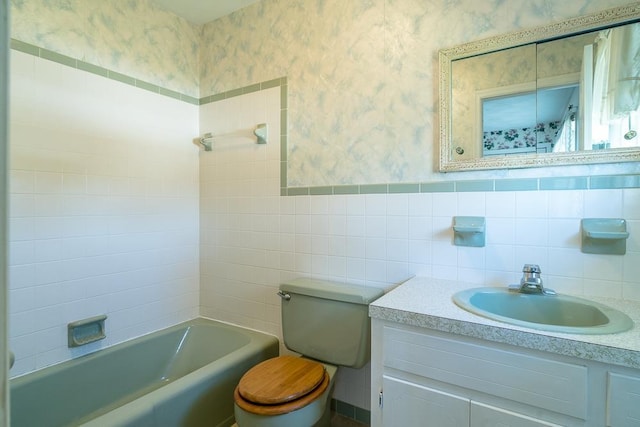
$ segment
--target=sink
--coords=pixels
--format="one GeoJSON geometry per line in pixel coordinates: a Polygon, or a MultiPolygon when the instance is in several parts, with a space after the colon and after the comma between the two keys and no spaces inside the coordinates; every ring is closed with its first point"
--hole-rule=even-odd
{"type": "Polygon", "coordinates": [[[566,295],[553,295],[529,294],[510,291],[506,288],[488,287],[468,289],[457,293],[452,297],[455,304],[467,311],[490,319],[514,325],[546,331],[574,334],[608,334],[626,331],[633,327],[633,321],[625,314],[611,307],[585,299],[566,295]]]}

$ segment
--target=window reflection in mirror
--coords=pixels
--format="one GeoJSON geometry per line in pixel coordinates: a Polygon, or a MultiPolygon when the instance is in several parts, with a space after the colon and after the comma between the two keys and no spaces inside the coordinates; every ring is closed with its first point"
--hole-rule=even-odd
{"type": "Polygon", "coordinates": [[[604,30],[596,33],[592,45],[584,49],[592,51],[593,70],[591,81],[586,80],[593,88],[593,99],[591,119],[592,131],[590,143],[585,144],[585,149],[599,149],[633,147],[640,146],[638,134],[638,117],[640,106],[640,25],[638,23],[604,30]]]}
{"type": "Polygon", "coordinates": [[[482,136],[484,156],[508,154],[564,152],[579,150],[579,85],[570,84],[504,97],[483,99],[482,108],[483,131],[482,136]]]}
{"type": "Polygon", "coordinates": [[[558,153],[563,152],[572,152],[581,149],[580,137],[582,133],[579,129],[582,122],[579,118],[580,106],[580,96],[578,83],[550,88],[539,89],[537,95],[537,125],[539,130],[537,148],[539,153],[548,152],[558,153]]]}
{"type": "Polygon", "coordinates": [[[539,129],[544,130],[544,127],[538,127],[536,123],[536,91],[532,91],[514,95],[499,97],[486,98],[482,100],[482,130],[483,156],[535,152],[538,141],[537,133],[539,129]]]}
{"type": "Polygon", "coordinates": [[[479,143],[468,143],[472,141],[482,141],[484,132],[504,129],[503,122],[504,118],[514,116],[516,111],[529,116],[528,124],[519,126],[535,127],[535,101],[526,109],[519,110],[510,105],[510,101],[520,100],[523,93],[536,93],[536,44],[531,44],[509,49],[454,61],[451,63],[452,75],[456,76],[451,85],[452,137],[452,145],[456,152],[456,159],[474,158],[482,157],[484,150],[479,143]],[[493,116],[493,112],[484,112],[485,104],[501,106],[500,110],[492,108],[498,116],[493,116]],[[461,154],[457,148],[465,151],[461,154]],[[493,117],[485,119],[489,115],[493,117]]]}

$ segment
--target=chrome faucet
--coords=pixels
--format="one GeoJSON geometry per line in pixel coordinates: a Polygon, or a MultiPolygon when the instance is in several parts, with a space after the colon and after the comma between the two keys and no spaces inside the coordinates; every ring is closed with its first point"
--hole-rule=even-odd
{"type": "Polygon", "coordinates": [[[539,266],[535,264],[525,264],[523,268],[523,274],[519,285],[510,285],[508,289],[516,292],[533,294],[554,295],[557,293],[550,289],[544,289],[543,282],[541,276],[541,270],[539,266]]]}

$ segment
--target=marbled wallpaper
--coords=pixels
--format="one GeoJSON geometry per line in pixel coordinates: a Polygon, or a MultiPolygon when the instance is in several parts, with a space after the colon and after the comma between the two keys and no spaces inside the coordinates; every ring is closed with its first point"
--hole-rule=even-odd
{"type": "Polygon", "coordinates": [[[169,89],[194,97],[199,97],[198,57],[200,28],[173,14],[154,7],[149,0],[11,0],[11,37],[19,40],[142,80],[169,89]]]}
{"type": "MultiPolygon", "coordinates": [[[[451,175],[438,174],[437,55],[439,49],[478,39],[626,4],[629,0],[574,0],[569,2],[542,0],[264,0],[256,4],[204,26],[201,48],[200,88],[203,96],[282,76],[288,76],[288,186],[312,186],[371,183],[418,182],[448,179],[451,175]]],[[[467,173],[466,177],[473,178],[478,174],[467,173]]]]}
{"type": "MultiPolygon", "coordinates": [[[[481,179],[489,177],[539,175],[538,171],[503,171],[442,174],[438,172],[437,54],[439,49],[478,39],[627,4],[630,0],[484,0],[264,0],[203,26],[195,26],[172,14],[154,7],[149,0],[12,0],[12,37],[57,52],[188,95],[200,98],[284,76],[288,82],[288,139],[287,162],[288,186],[301,186],[440,181],[450,179],[481,179]]],[[[573,174],[638,172],[640,166],[635,165],[574,167],[573,174]]],[[[557,169],[544,172],[548,175],[568,172],[557,169]]]]}

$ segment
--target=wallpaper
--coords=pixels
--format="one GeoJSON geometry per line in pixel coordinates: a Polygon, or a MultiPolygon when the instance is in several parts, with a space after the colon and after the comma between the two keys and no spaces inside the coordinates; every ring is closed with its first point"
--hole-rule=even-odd
{"type": "Polygon", "coordinates": [[[483,155],[502,154],[506,151],[513,152],[532,152],[544,150],[548,147],[549,151],[553,149],[561,124],[560,120],[548,123],[539,123],[533,127],[499,130],[483,132],[483,155]]]}
{"type": "Polygon", "coordinates": [[[149,0],[122,0],[112,1],[90,0],[11,0],[12,25],[11,34],[12,38],[133,77],[190,96],[199,97],[198,65],[199,28],[172,14],[154,7],[149,0]]]}
{"type": "Polygon", "coordinates": [[[542,0],[265,0],[204,26],[201,46],[201,95],[213,94],[282,76],[288,76],[288,186],[313,186],[370,183],[418,182],[448,179],[437,173],[438,133],[437,98],[438,50],[465,42],[589,13],[629,3],[629,0],[576,0],[569,2],[542,0]]]}
{"type": "MultiPolygon", "coordinates": [[[[629,0],[575,0],[568,2],[541,0],[264,0],[203,26],[194,26],[183,19],[152,6],[151,0],[12,0],[12,37],[16,39],[194,97],[201,98],[286,76],[288,99],[284,99],[287,121],[288,146],[283,155],[287,163],[287,181],[289,186],[424,182],[457,179],[457,174],[437,173],[438,145],[438,50],[465,42],[594,12],[629,3],[629,0]]],[[[485,178],[490,173],[467,173],[464,179],[485,178]]],[[[634,166],[623,165],[610,172],[629,173],[634,166]]],[[[576,175],[591,174],[591,167],[576,167],[576,175]]],[[[490,177],[495,178],[511,172],[492,171],[490,177]]]]}

